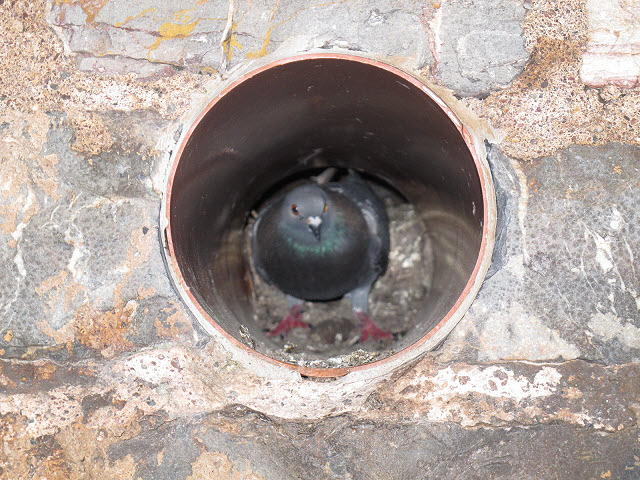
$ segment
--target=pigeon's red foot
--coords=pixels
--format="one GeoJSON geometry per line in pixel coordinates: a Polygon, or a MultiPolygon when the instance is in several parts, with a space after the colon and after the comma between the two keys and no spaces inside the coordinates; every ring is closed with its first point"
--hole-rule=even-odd
{"type": "Polygon", "coordinates": [[[302,305],[293,305],[288,315],[282,319],[278,325],[272,330],[266,333],[270,336],[282,335],[286,336],[291,329],[297,327],[309,329],[311,327],[302,320],[302,305]]]}
{"type": "Polygon", "coordinates": [[[361,335],[359,341],[361,344],[365,341],[371,336],[372,339],[379,342],[386,339],[393,338],[393,333],[385,331],[379,328],[373,319],[372,319],[365,313],[361,311],[357,311],[355,312],[361,323],[361,335]]]}

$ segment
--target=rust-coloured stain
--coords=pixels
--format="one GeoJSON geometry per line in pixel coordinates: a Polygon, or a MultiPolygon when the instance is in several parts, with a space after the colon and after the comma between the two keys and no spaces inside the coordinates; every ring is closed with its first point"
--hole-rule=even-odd
{"type": "Polygon", "coordinates": [[[106,4],[109,0],[56,0],[54,4],[58,6],[66,4],[75,4],[80,5],[82,10],[86,15],[86,23],[92,23],[95,21],[95,17],[106,4]]]}
{"type": "Polygon", "coordinates": [[[108,358],[112,357],[117,353],[132,349],[134,345],[127,337],[133,318],[134,309],[128,305],[104,312],[86,303],[76,311],[73,322],[76,327],[76,339],[89,348],[100,351],[102,355],[108,358]]]}

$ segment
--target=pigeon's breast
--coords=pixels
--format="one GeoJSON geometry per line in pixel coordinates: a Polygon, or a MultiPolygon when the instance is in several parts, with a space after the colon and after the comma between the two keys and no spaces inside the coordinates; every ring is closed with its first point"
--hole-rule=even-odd
{"type": "Polygon", "coordinates": [[[283,223],[274,229],[258,230],[257,234],[272,235],[267,244],[272,245],[271,249],[261,255],[259,261],[269,281],[285,293],[306,300],[328,300],[340,297],[361,285],[362,281],[370,275],[370,262],[368,258],[369,234],[366,223],[360,212],[349,206],[342,206],[341,211],[332,216],[332,221],[322,225],[320,240],[315,239],[310,230],[307,235],[292,234],[283,223]]]}

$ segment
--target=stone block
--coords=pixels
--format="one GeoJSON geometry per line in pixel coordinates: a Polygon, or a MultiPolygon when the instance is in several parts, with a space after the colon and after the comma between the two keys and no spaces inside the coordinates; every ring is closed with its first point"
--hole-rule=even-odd
{"type": "Polygon", "coordinates": [[[487,96],[490,91],[506,87],[523,69],[528,57],[521,25],[525,15],[525,9],[522,2],[513,0],[485,0],[481,1],[459,0],[449,0],[441,3],[432,16],[433,45],[435,61],[435,74],[444,84],[458,94],[464,96],[487,96]]]}

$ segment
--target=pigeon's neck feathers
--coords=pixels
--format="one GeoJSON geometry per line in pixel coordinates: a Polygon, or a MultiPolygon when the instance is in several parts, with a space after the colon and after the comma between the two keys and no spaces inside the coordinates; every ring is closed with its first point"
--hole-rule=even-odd
{"type": "Polygon", "coordinates": [[[325,215],[320,226],[321,230],[320,240],[315,237],[307,225],[300,223],[304,228],[288,224],[282,224],[284,237],[287,244],[294,254],[304,255],[315,254],[324,255],[339,250],[341,246],[346,240],[345,231],[343,227],[343,222],[334,215],[325,215]]]}

